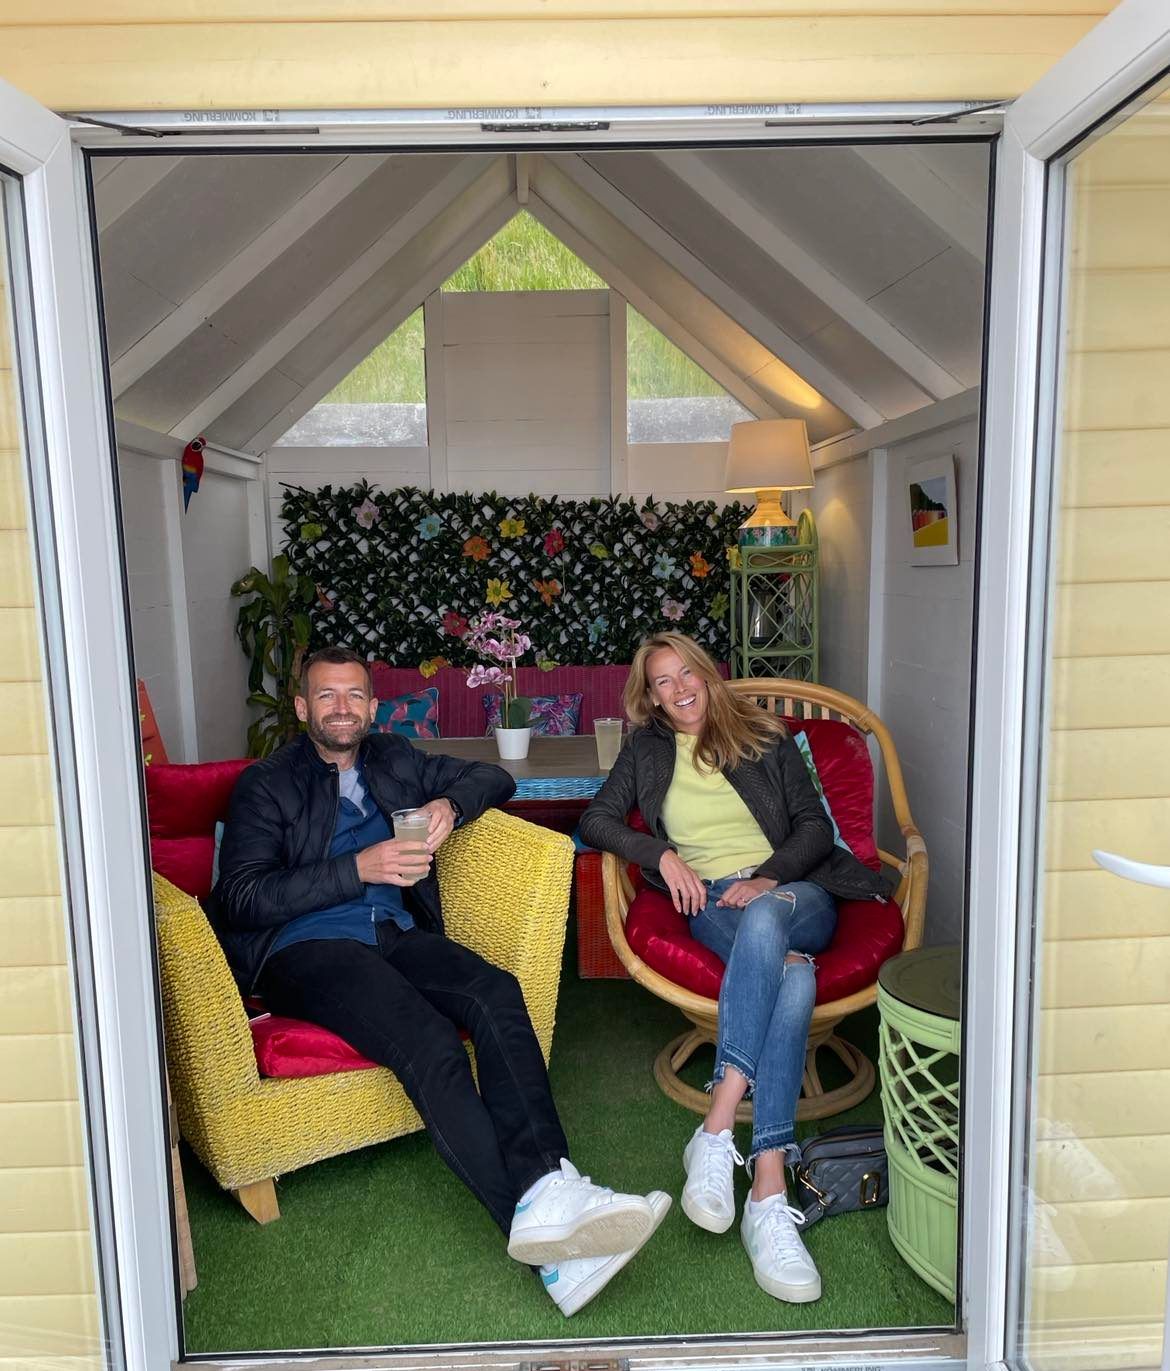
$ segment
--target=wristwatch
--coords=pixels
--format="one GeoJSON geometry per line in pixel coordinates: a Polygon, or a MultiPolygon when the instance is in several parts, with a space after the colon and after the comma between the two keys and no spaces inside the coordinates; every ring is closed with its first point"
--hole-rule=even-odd
{"type": "Polygon", "coordinates": [[[453,811],[455,825],[457,826],[463,821],[463,812],[458,803],[449,796],[444,796],[447,800],[453,811]]]}

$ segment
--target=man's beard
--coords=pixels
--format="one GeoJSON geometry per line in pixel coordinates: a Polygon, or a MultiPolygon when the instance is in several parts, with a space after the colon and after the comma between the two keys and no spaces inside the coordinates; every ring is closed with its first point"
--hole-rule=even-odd
{"type": "Polygon", "coordinates": [[[316,720],[311,715],[307,723],[307,731],[312,741],[319,746],[332,751],[348,751],[357,747],[370,731],[371,723],[368,719],[357,718],[358,727],[346,731],[342,736],[335,736],[330,730],[332,725],[326,720],[316,720]]]}

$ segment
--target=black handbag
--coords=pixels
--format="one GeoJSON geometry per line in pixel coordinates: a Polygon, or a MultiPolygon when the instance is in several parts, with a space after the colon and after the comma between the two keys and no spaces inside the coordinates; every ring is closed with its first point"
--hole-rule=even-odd
{"type": "Polygon", "coordinates": [[[868,1125],[836,1127],[801,1143],[802,1160],[794,1169],[796,1207],[804,1212],[807,1227],[827,1216],[884,1206],[888,1203],[888,1166],[882,1128],[868,1125]]]}

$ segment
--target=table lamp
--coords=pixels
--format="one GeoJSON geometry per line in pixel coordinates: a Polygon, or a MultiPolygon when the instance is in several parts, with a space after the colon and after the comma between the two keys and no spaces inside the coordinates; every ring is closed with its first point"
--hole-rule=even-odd
{"type": "Polygon", "coordinates": [[[749,420],[734,424],[731,429],[724,489],[729,494],[756,494],[756,509],[739,529],[739,540],[742,545],[766,546],[789,543],[795,541],[795,523],[782,508],[780,498],[782,491],[811,488],[814,482],[806,424],[799,419],[749,420]]]}

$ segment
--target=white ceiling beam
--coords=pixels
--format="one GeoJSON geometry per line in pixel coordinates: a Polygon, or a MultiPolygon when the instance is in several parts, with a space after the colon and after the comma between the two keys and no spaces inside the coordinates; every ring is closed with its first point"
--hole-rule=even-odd
{"type": "Polygon", "coordinates": [[[336,307],[362,288],[370,278],[439,213],[478,182],[494,181],[499,177],[498,158],[485,170],[482,161],[469,157],[461,160],[447,175],[418,200],[361,255],[268,340],[249,355],[245,362],[168,431],[187,442],[220,416],[332,314],[336,307]]]}
{"type": "MultiPolygon", "coordinates": [[[[553,168],[602,208],[714,304],[808,386],[833,403],[861,427],[873,427],[886,417],[870,402],[718,276],[706,265],[577,155],[542,158],[539,175],[544,178],[546,165],[553,168]]],[[[569,218],[579,223],[588,210],[583,205],[569,218]]],[[[547,200],[537,180],[534,187],[547,200]]]]}
{"type": "Polygon", "coordinates": [[[327,172],[292,206],[274,221],[189,296],[114,361],[110,370],[113,392],[116,399],[195,331],[374,173],[385,164],[386,157],[366,154],[347,157],[327,172]]]}
{"type": "Polygon", "coordinates": [[[986,251],[986,216],[983,208],[973,205],[948,182],[941,178],[913,148],[883,145],[872,149],[858,144],[852,151],[905,199],[938,227],[950,242],[967,253],[980,264],[984,263],[986,251]]]}
{"type": "Polygon", "coordinates": [[[813,445],[812,452],[813,470],[817,472],[863,455],[879,448],[888,448],[954,425],[978,415],[981,401],[981,389],[977,386],[966,389],[954,396],[886,422],[876,428],[813,445]]]}
{"type": "MultiPolygon", "coordinates": [[[[448,214],[446,225],[427,224],[396,257],[387,291],[387,303],[374,320],[366,325],[328,365],[303,386],[299,393],[241,446],[259,454],[286,432],[391,333],[516,214],[518,207],[509,179],[495,197],[482,194],[492,182],[475,186],[453,210],[467,209],[475,215],[470,219],[459,213],[448,214]]],[[[494,189],[499,190],[502,179],[497,176],[494,189]]]]}
{"type": "Polygon", "coordinates": [[[625,271],[541,198],[535,189],[530,197],[529,212],[615,290],[623,296],[666,337],[743,405],[757,418],[763,419],[780,417],[777,410],[736,372],[676,320],[625,271]]]}
{"type": "Polygon", "coordinates": [[[856,293],[784,231],[698,153],[687,151],[665,151],[657,154],[658,160],[695,194],[746,237],[884,355],[934,399],[946,398],[963,390],[962,383],[888,321],[866,299],[856,293]]]}
{"type": "Polygon", "coordinates": [[[132,155],[126,157],[95,186],[95,211],[99,234],[104,233],[179,165],[180,158],[156,155],[132,155]]]}

